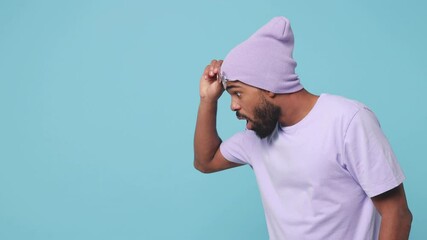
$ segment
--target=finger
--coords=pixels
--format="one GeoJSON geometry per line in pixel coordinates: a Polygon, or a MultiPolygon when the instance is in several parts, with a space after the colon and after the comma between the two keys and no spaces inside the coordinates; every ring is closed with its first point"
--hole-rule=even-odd
{"type": "Polygon", "coordinates": [[[214,60],[216,61],[212,64],[212,68],[214,69],[212,69],[214,74],[217,74],[219,70],[219,61],[218,60],[214,60]]]}
{"type": "Polygon", "coordinates": [[[216,60],[212,60],[211,63],[212,64],[207,65],[205,68],[203,75],[206,80],[212,80],[214,79],[216,74],[215,75],[213,68],[214,70],[214,65],[216,65],[216,60]]]}
{"type": "Polygon", "coordinates": [[[213,59],[211,62],[210,67],[209,76],[212,77],[216,74],[215,72],[215,68],[217,64],[217,60],[213,59]]]}
{"type": "Polygon", "coordinates": [[[214,73],[218,74],[220,72],[221,66],[223,62],[223,60],[217,60],[215,64],[214,71],[214,73]]]}
{"type": "Polygon", "coordinates": [[[214,63],[216,64],[213,66],[213,73],[216,74],[219,72],[219,68],[218,61],[214,63]]]}
{"type": "Polygon", "coordinates": [[[219,71],[223,62],[223,60],[217,60],[216,65],[216,66],[218,70],[219,71]]]}
{"type": "Polygon", "coordinates": [[[208,79],[209,77],[209,72],[211,68],[211,65],[210,64],[206,66],[204,70],[204,73],[203,74],[205,79],[208,79]]]}

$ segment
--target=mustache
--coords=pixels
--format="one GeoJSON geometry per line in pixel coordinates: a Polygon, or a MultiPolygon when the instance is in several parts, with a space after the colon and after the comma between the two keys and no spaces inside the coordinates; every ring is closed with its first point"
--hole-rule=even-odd
{"type": "Polygon", "coordinates": [[[242,119],[243,118],[248,120],[249,119],[246,115],[239,113],[241,112],[236,111],[236,116],[238,119],[242,119]]]}

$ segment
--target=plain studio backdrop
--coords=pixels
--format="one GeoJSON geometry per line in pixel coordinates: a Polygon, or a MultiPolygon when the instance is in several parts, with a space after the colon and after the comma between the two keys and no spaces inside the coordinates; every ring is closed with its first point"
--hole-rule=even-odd
{"type": "MultiPolygon", "coordinates": [[[[291,21],[296,40],[294,56],[298,63],[297,72],[306,88],[316,94],[329,93],[346,96],[364,102],[376,113],[407,177],[405,184],[409,204],[414,216],[411,239],[425,239],[427,232],[426,154],[427,116],[426,106],[427,70],[426,62],[427,20],[425,1],[331,1],[241,0],[191,1],[108,1],[96,0],[74,1],[4,1],[0,1],[0,239],[10,240],[85,239],[205,239],[251,239],[256,240],[268,238],[262,205],[252,169],[247,166],[215,174],[203,175],[193,168],[193,136],[199,99],[198,82],[204,68],[212,58],[223,58],[227,52],[275,16],[287,16],[291,21]]],[[[238,121],[229,109],[230,98],[225,94],[220,101],[218,116],[218,131],[224,139],[244,129],[244,122],[238,121]]]]}

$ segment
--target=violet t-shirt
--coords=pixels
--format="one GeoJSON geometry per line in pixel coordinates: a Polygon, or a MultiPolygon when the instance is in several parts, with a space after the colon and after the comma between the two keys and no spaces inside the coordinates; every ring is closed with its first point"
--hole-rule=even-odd
{"type": "Polygon", "coordinates": [[[358,102],[334,95],[322,94],[313,108],[306,117],[296,124],[288,127],[279,127],[268,137],[260,140],[251,129],[240,132],[221,144],[220,149],[224,157],[230,161],[243,164],[248,164],[253,168],[261,194],[270,240],[337,239],[356,240],[377,239],[380,225],[380,217],[370,198],[398,186],[405,178],[393,152],[374,114],[364,105],[358,102]]]}

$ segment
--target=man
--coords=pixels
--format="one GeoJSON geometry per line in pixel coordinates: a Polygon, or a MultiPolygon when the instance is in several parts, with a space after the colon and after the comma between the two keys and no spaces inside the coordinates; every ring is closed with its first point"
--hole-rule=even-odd
{"type": "Polygon", "coordinates": [[[276,17],[231,51],[223,61],[213,60],[205,69],[200,82],[200,100],[194,142],[195,168],[206,174],[247,164],[253,168],[260,190],[270,239],[331,239],[335,240],[364,239],[408,239],[412,217],[407,205],[403,184],[404,176],[374,114],[364,104],[341,97],[327,94],[313,95],[303,88],[295,71],[296,63],[292,57],[294,38],[288,19],[281,17],[276,17]],[[222,143],[216,129],[217,102],[225,89],[231,96],[231,109],[236,112],[237,118],[247,120],[246,129],[222,143]]]}

